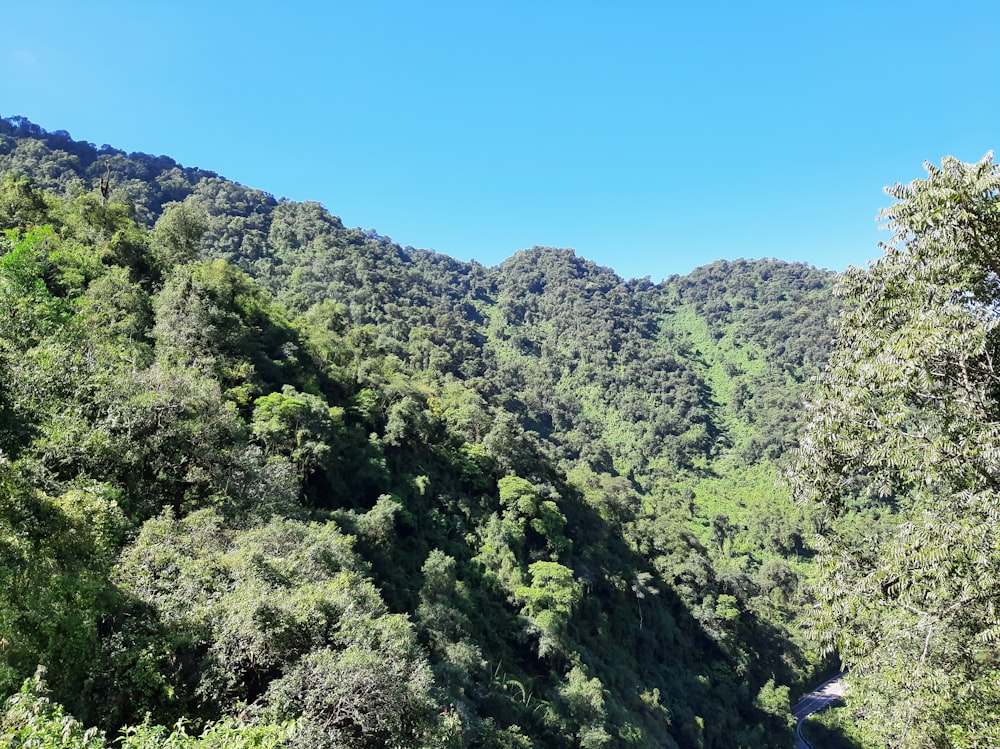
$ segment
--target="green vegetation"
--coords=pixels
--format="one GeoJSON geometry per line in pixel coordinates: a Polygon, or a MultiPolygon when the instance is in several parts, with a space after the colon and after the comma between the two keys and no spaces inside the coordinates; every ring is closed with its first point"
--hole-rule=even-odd
{"type": "Polygon", "coordinates": [[[626,281],[567,250],[532,248],[491,269],[396,244],[370,230],[349,229],[318,204],[284,201],[161,157],[99,149],[13,118],[0,121],[0,702],[0,738],[11,746],[444,747],[787,747],[792,739],[787,706],[831,662],[819,646],[832,642],[852,667],[852,700],[865,740],[879,746],[979,746],[995,702],[994,525],[992,514],[992,360],[996,191],[992,167],[947,166],[924,185],[897,189],[900,246],[870,271],[848,275],[838,348],[819,385],[808,427],[801,406],[830,355],[838,310],[831,273],[773,260],[720,262],[662,282],[626,281]],[[792,486],[808,503],[796,504],[781,477],[801,443],[792,486]],[[94,189],[111,167],[108,195],[94,189]]]}
{"type": "Polygon", "coordinates": [[[816,666],[795,621],[805,595],[807,519],[774,484],[775,460],[795,437],[795,417],[766,413],[796,400],[826,352],[825,321],[833,312],[829,274],[773,261],[719,264],[690,279],[627,282],[565,250],[534,248],[492,270],[397,245],[373,232],[348,229],[317,204],[285,202],[164,159],[94,147],[8,119],[0,130],[2,256],[0,260],[3,526],[0,690],[9,697],[8,719],[40,736],[71,714],[89,741],[211,741],[221,731],[250,746],[285,739],[298,746],[785,746],[788,695],[816,666]],[[764,315],[757,297],[771,304],[769,283],[782,286],[778,318],[764,315]],[[809,351],[772,352],[773,339],[812,341],[809,351]],[[706,313],[704,287],[734,306],[706,313]],[[48,706],[23,726],[23,704],[44,698],[48,706]],[[92,189],[109,165],[113,180],[106,198],[92,189]],[[815,326],[815,331],[766,332],[776,324],[815,326]]]}
{"type": "Polygon", "coordinates": [[[868,270],[848,273],[841,288],[847,303],[836,351],[817,391],[797,473],[798,491],[826,510],[821,594],[826,634],[852,668],[852,693],[869,740],[881,746],[982,747],[1000,744],[998,661],[1000,544],[997,506],[1000,400],[997,371],[1000,234],[1000,172],[989,157],[972,166],[947,158],[940,168],[928,165],[929,178],[890,189],[897,202],[882,214],[896,234],[884,257],[868,270]]]}
{"type": "Polygon", "coordinates": [[[802,734],[810,746],[825,749],[862,749],[870,745],[863,738],[848,708],[835,704],[830,707],[809,717],[802,726],[802,734]]]}

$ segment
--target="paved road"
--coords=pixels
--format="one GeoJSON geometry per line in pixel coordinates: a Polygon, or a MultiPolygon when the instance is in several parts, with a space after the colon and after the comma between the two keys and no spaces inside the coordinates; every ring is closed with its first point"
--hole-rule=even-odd
{"type": "Polygon", "coordinates": [[[804,696],[792,709],[792,714],[797,720],[795,735],[795,749],[812,749],[801,736],[801,727],[803,722],[808,716],[825,708],[844,693],[843,673],[841,673],[821,685],[804,696]]]}

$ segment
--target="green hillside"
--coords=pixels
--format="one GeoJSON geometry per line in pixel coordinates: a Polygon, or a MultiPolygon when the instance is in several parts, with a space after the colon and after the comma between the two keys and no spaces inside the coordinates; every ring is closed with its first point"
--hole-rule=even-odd
{"type": "Polygon", "coordinates": [[[0,122],[0,694],[7,701],[0,732],[17,746],[128,746],[475,747],[788,747],[790,701],[828,665],[811,630],[813,535],[823,522],[814,506],[795,504],[780,477],[801,434],[806,390],[830,354],[837,303],[829,272],[774,260],[722,261],[666,281],[626,280],[564,249],[529,248],[492,268],[402,246],[375,232],[349,228],[319,204],[285,201],[162,157],[98,148],[14,117],[0,122]]]}

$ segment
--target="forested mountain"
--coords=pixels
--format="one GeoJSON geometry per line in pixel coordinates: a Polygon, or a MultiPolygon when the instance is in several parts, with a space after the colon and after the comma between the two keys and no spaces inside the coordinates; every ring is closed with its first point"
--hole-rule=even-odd
{"type": "Polygon", "coordinates": [[[774,260],[722,262],[661,282],[626,280],[566,250],[532,247],[491,268],[399,245],[373,231],[348,228],[319,204],[285,201],[168,159],[99,148],[14,118],[0,121],[0,626],[0,736],[64,737],[67,746],[106,747],[124,731],[124,746],[178,746],[787,747],[789,698],[825,666],[803,626],[818,515],[792,501],[777,475],[800,434],[805,389],[829,356],[837,307],[830,272],[774,260]]]}

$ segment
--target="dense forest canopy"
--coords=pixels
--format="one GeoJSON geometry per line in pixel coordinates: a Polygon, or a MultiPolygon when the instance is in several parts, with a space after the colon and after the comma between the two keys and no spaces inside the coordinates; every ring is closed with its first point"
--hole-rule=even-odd
{"type": "MultiPolygon", "coordinates": [[[[771,260],[720,261],[680,278],[627,280],[564,249],[532,247],[491,268],[394,243],[376,232],[349,228],[318,203],[285,201],[164,158],[94,147],[16,117],[0,121],[0,698],[6,699],[0,734],[15,745],[70,746],[176,746],[785,747],[791,742],[789,701],[835,661],[823,654],[811,611],[829,592],[828,577],[816,589],[815,533],[835,527],[846,544],[895,527],[905,492],[894,486],[888,505],[848,499],[836,520],[822,502],[796,503],[780,477],[805,433],[804,456],[816,449],[815,417],[807,433],[802,403],[833,350],[835,275],[804,265],[771,260]]],[[[820,486],[800,470],[794,487],[820,486]]]]}

